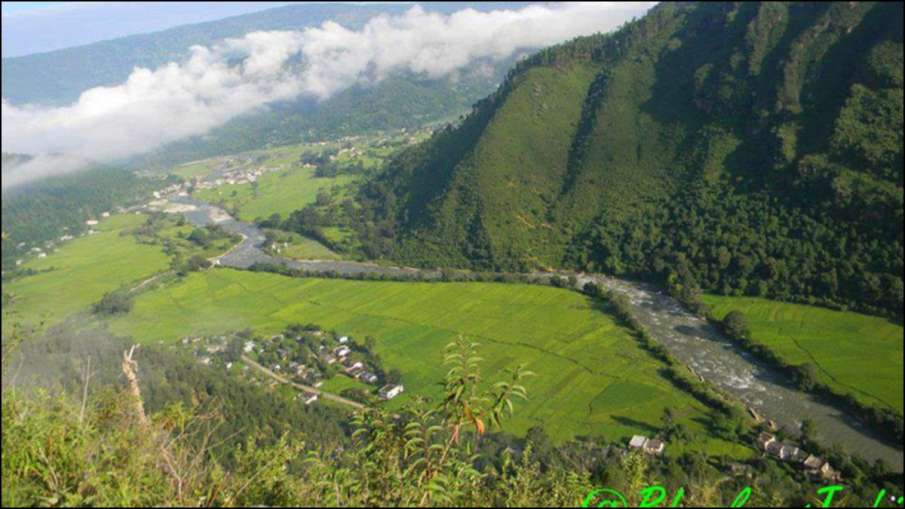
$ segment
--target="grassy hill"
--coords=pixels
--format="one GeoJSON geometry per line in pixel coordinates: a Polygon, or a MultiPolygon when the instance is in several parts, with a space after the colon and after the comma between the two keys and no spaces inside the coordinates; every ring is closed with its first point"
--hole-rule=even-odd
{"type": "Polygon", "coordinates": [[[371,239],[370,252],[418,265],[450,264],[511,269],[565,266],[623,274],[728,294],[784,298],[899,315],[903,303],[902,263],[902,5],[871,3],[770,3],[665,3],[613,34],[586,37],[542,51],[517,65],[494,94],[479,102],[461,125],[438,132],[428,143],[400,155],[382,176],[363,188],[362,238],[371,239]]]}

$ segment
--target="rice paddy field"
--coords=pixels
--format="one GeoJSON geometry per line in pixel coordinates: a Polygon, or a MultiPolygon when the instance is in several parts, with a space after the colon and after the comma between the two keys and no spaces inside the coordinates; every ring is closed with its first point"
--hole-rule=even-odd
{"type": "Polygon", "coordinates": [[[225,269],[194,273],[181,282],[149,291],[137,297],[132,313],[109,321],[111,331],[145,342],[174,342],[189,334],[211,334],[249,327],[262,334],[276,333],[291,323],[312,323],[355,337],[373,336],[385,369],[399,368],[407,391],[388,404],[396,407],[415,394],[437,398],[440,382],[448,369],[442,364],[443,347],[460,334],[481,344],[484,380],[489,383],[504,379],[506,370],[522,364],[537,374],[526,381],[530,401],[517,403],[516,416],[505,429],[519,434],[536,425],[543,425],[551,437],[560,440],[579,435],[603,436],[612,441],[636,433],[655,433],[665,408],[672,408],[679,420],[701,439],[687,442],[707,452],[743,457],[752,452],[743,446],[706,437],[707,408],[660,376],[662,364],[640,349],[628,332],[581,294],[551,287],[486,283],[412,283],[300,278],[225,269]]]}
{"type": "Polygon", "coordinates": [[[746,316],[754,339],[768,346],[790,364],[812,363],[817,366],[820,380],[838,392],[852,395],[866,404],[891,408],[902,414],[903,407],[903,327],[884,318],[805,305],[771,301],[766,299],[707,295],[702,299],[712,307],[715,316],[721,318],[733,310],[739,310],[746,316]]]}
{"type": "Polygon", "coordinates": [[[212,203],[219,203],[221,198],[228,208],[238,208],[238,219],[251,222],[256,218],[265,218],[277,212],[284,218],[292,212],[314,202],[319,191],[336,187],[338,194],[342,188],[355,180],[355,176],[341,175],[331,178],[315,178],[313,168],[298,167],[293,169],[279,170],[259,176],[257,191],[249,184],[226,184],[214,189],[207,189],[195,192],[194,197],[212,203]]]}
{"type": "Polygon", "coordinates": [[[142,280],[169,266],[169,259],[163,252],[160,245],[140,244],[131,234],[121,235],[123,230],[141,225],[148,217],[144,215],[123,214],[110,216],[96,227],[97,233],[71,240],[59,246],[58,251],[50,253],[46,258],[34,258],[24,263],[23,267],[43,272],[34,275],[22,277],[3,284],[3,292],[16,296],[13,307],[19,314],[18,318],[24,323],[54,322],[76,312],[85,311],[105,293],[116,289],[123,285],[142,280]]]}

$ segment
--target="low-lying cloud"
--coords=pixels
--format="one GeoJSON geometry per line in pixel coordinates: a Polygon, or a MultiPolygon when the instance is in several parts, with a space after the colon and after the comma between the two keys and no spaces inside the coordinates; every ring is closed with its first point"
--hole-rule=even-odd
{"type": "MultiPolygon", "coordinates": [[[[332,21],[300,31],[251,32],[240,38],[226,39],[209,47],[192,46],[185,61],[169,63],[154,70],[136,67],[123,84],[86,90],[74,104],[60,108],[2,103],[2,152],[72,155],[71,160],[111,161],[146,151],[189,136],[202,134],[237,116],[266,107],[268,103],[305,96],[323,100],[348,87],[361,83],[374,83],[395,72],[406,71],[438,78],[450,75],[479,60],[503,60],[521,50],[545,47],[577,36],[610,30],[647,10],[653,2],[564,4],[550,7],[534,5],[517,10],[478,11],[467,9],[448,15],[426,12],[417,5],[402,15],[373,17],[360,31],[349,30],[332,21]]],[[[3,187],[51,174],[73,170],[72,164],[54,166],[56,158],[39,157],[4,173],[3,187]]]]}

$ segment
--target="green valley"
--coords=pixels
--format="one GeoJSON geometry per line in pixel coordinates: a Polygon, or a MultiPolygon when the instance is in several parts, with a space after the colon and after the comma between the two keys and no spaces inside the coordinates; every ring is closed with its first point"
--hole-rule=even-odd
{"type": "MultiPolygon", "coordinates": [[[[177,341],[182,336],[218,333],[250,327],[265,334],[277,333],[288,324],[310,322],[351,335],[375,337],[377,350],[387,367],[401,370],[406,388],[405,396],[392,401],[394,408],[414,395],[439,397],[439,388],[432,382],[443,374],[442,347],[460,334],[480,344],[489,372],[501,373],[522,363],[538,375],[525,382],[531,396],[507,430],[522,434],[532,426],[541,425],[558,441],[581,435],[604,436],[612,441],[659,425],[664,408],[672,408],[679,421],[695,433],[707,435],[700,422],[707,410],[656,373],[660,364],[637,346],[634,339],[585,297],[569,291],[533,286],[481,283],[401,283],[289,278],[275,275],[224,270],[216,270],[190,276],[185,282],[141,295],[130,315],[110,321],[112,330],[148,343],[177,341]]],[[[704,442],[707,452],[746,456],[748,451],[718,440],[704,442]]]]}

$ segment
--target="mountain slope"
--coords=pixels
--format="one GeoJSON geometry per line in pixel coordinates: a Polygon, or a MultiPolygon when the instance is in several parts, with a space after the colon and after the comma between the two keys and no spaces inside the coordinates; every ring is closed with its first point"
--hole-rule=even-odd
{"type": "Polygon", "coordinates": [[[457,127],[437,134],[425,145],[400,156],[381,177],[362,191],[366,206],[361,227],[373,253],[415,264],[449,264],[517,269],[557,265],[634,275],[727,293],[761,295],[896,312],[902,300],[902,5],[873,3],[667,3],[612,35],[586,37],[542,52],[519,64],[502,86],[457,127]]]}

